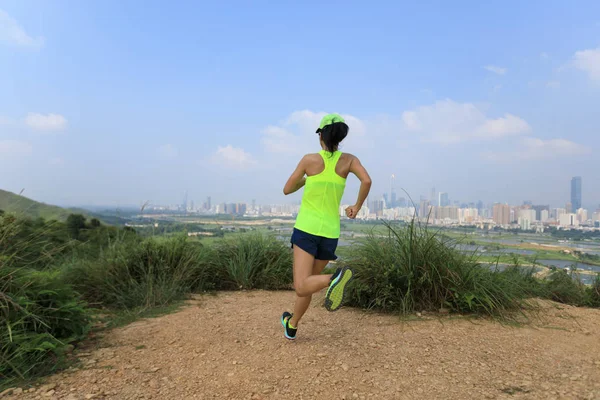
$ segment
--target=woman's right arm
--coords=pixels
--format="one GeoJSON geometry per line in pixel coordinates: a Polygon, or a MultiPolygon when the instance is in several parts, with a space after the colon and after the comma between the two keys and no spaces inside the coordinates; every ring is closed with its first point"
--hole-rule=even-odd
{"type": "Polygon", "coordinates": [[[295,170],[290,177],[286,183],[283,190],[284,195],[288,195],[295,192],[304,186],[305,182],[305,177],[304,179],[306,167],[307,160],[306,162],[306,156],[304,156],[299,163],[295,170]]]}
{"type": "Polygon", "coordinates": [[[357,216],[365,201],[369,193],[371,186],[372,182],[370,177],[368,173],[357,157],[354,157],[350,165],[350,172],[354,174],[359,179],[361,183],[360,187],[357,201],[355,205],[351,206],[346,209],[346,214],[349,218],[353,219],[357,216]]]}

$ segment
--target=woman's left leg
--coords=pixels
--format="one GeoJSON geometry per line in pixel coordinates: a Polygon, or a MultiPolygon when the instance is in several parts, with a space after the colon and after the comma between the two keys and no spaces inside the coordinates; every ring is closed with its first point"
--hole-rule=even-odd
{"type": "MultiPolygon", "coordinates": [[[[300,320],[307,310],[310,304],[312,299],[312,295],[302,297],[296,296],[293,315],[290,319],[290,323],[293,327],[297,327],[300,320]]],[[[313,265],[312,271],[312,275],[321,275],[322,272],[327,265],[329,261],[315,259],[313,265]]]]}

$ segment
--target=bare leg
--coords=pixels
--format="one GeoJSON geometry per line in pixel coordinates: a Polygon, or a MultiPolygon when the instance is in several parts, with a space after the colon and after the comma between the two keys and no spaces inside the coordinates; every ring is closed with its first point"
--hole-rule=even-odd
{"type": "MultiPolygon", "coordinates": [[[[293,327],[297,327],[300,320],[307,310],[310,304],[312,299],[312,295],[302,297],[296,296],[294,308],[294,312],[290,322],[293,327]]],[[[312,270],[312,275],[320,275],[328,263],[328,261],[322,260],[314,260],[312,270]]]]}

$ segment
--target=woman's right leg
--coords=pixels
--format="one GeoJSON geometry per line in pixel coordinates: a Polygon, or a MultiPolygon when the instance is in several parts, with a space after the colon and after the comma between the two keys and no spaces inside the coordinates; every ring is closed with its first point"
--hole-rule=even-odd
{"type": "Polygon", "coordinates": [[[327,287],[330,283],[331,275],[312,275],[313,264],[315,260],[314,256],[303,250],[299,246],[294,246],[294,264],[293,269],[294,281],[294,285],[296,293],[299,297],[304,297],[309,296],[327,287]]]}
{"type": "MultiPolygon", "coordinates": [[[[307,310],[310,304],[312,299],[312,295],[302,297],[296,296],[294,307],[294,312],[292,318],[290,318],[290,323],[293,327],[297,327],[300,320],[307,310]]],[[[328,261],[314,259],[313,264],[311,276],[312,275],[320,276],[322,272],[328,263],[328,261]]]]}

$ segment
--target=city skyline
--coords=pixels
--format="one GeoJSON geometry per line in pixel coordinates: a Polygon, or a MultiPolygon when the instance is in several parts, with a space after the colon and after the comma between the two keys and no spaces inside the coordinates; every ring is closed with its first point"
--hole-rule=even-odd
{"type": "MultiPolygon", "coordinates": [[[[274,203],[299,201],[299,193],[286,200],[280,191],[303,154],[320,150],[315,128],[325,112],[341,112],[351,129],[341,149],[359,156],[373,178],[373,194],[419,199],[430,196],[431,187],[457,200],[520,204],[525,198],[536,204],[561,205],[571,201],[569,179],[582,175],[582,206],[592,209],[600,200],[600,174],[594,155],[599,148],[600,58],[600,3],[586,0],[573,7],[565,3],[507,2],[470,7],[441,2],[436,4],[383,2],[376,5],[355,3],[342,7],[329,3],[319,4],[319,14],[310,3],[242,4],[234,8],[224,3],[180,2],[149,7],[141,0],[95,2],[4,0],[0,6],[0,43],[1,73],[0,95],[0,172],[0,187],[55,205],[134,206],[148,200],[157,203],[181,202],[184,191],[196,202],[210,193],[216,201],[228,199],[274,203]],[[337,15],[341,26],[331,24],[330,15],[337,15]]],[[[343,203],[354,203],[359,183],[351,177],[343,203]]]]}

